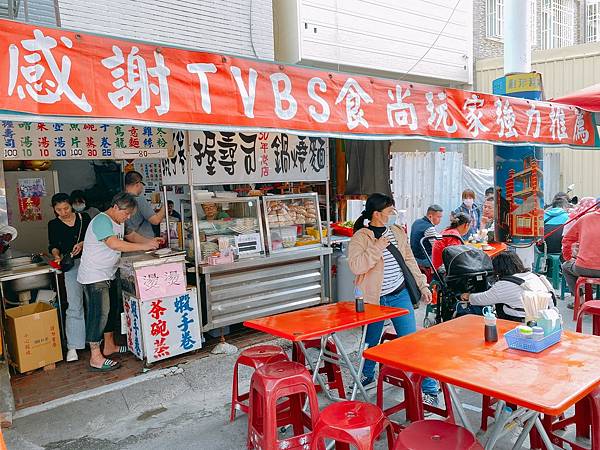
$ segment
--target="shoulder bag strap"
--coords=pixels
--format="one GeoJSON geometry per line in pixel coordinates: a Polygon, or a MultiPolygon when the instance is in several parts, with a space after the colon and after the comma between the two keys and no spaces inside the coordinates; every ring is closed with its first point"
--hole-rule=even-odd
{"type": "Polygon", "coordinates": [[[75,244],[77,244],[80,242],[82,230],[83,224],[83,219],[81,214],[79,213],[77,213],[80,221],[80,226],[77,240],[75,244]]]}
{"type": "Polygon", "coordinates": [[[398,248],[394,244],[390,243],[386,249],[393,255],[402,271],[403,272],[405,285],[409,293],[409,295],[413,304],[417,304],[421,298],[421,292],[418,286],[413,274],[412,274],[398,248]]]}
{"type": "Polygon", "coordinates": [[[497,281],[505,281],[513,283],[519,286],[520,286],[525,283],[525,280],[519,277],[513,276],[506,276],[501,278],[497,281]]]}

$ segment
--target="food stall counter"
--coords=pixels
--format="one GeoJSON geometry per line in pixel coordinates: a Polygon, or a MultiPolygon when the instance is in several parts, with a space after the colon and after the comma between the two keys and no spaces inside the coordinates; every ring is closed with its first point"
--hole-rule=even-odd
{"type": "Polygon", "coordinates": [[[150,363],[199,349],[202,343],[200,309],[197,298],[196,288],[187,286],[185,266],[185,252],[175,252],[168,249],[162,249],[154,252],[139,252],[123,255],[119,268],[123,295],[124,318],[126,325],[127,343],[128,349],[140,359],[150,363]]]}
{"type": "Polygon", "coordinates": [[[203,327],[205,331],[238,323],[254,318],[326,303],[325,288],[324,258],[332,253],[331,247],[313,247],[291,252],[285,252],[239,260],[233,263],[218,265],[199,265],[199,272],[202,277],[202,300],[204,322],[203,327]]]}

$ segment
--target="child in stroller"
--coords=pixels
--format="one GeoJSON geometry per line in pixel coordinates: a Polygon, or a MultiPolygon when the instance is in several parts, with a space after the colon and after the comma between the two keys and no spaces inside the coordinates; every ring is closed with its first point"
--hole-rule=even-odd
{"type": "MultiPolygon", "coordinates": [[[[457,303],[461,301],[461,294],[466,293],[474,293],[483,292],[489,289],[493,270],[492,262],[488,255],[481,250],[464,244],[460,237],[461,245],[454,245],[444,248],[442,255],[443,265],[437,269],[432,262],[433,274],[432,289],[434,293],[433,302],[427,306],[423,326],[428,327],[454,318],[457,303]]],[[[443,234],[433,239],[440,240],[444,238],[443,234]]],[[[420,242],[423,246],[423,240],[433,238],[425,238],[420,242]]]]}

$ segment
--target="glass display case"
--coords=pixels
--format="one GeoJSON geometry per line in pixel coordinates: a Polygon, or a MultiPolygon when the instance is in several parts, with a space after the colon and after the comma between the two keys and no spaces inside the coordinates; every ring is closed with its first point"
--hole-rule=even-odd
{"type": "Polygon", "coordinates": [[[263,231],[259,200],[258,198],[250,197],[223,198],[216,197],[212,198],[195,198],[196,222],[198,229],[199,240],[198,245],[200,263],[205,263],[209,256],[213,256],[222,250],[224,245],[234,250],[235,259],[265,255],[265,250],[263,240],[263,231]]]}
{"type": "Polygon", "coordinates": [[[270,196],[263,196],[266,234],[269,252],[273,254],[305,248],[321,246],[322,237],[325,233],[321,224],[318,197],[317,193],[308,193],[304,194],[297,194],[270,196]]]}
{"type": "Polygon", "coordinates": [[[191,201],[188,199],[182,199],[180,202],[180,210],[179,212],[181,219],[182,248],[186,251],[186,258],[190,261],[194,261],[194,247],[193,224],[191,201]]]}

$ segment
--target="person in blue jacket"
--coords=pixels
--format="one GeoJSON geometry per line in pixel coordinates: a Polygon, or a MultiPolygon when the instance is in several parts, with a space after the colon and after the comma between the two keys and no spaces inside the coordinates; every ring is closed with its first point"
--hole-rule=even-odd
{"type": "MultiPolygon", "coordinates": [[[[569,215],[567,211],[569,207],[569,201],[564,197],[556,195],[550,208],[545,211],[544,218],[544,233],[545,235],[564,225],[569,219],[569,215]]],[[[562,237],[563,233],[560,231],[556,231],[546,239],[546,250],[548,254],[560,254],[562,250],[562,237]]]]}

